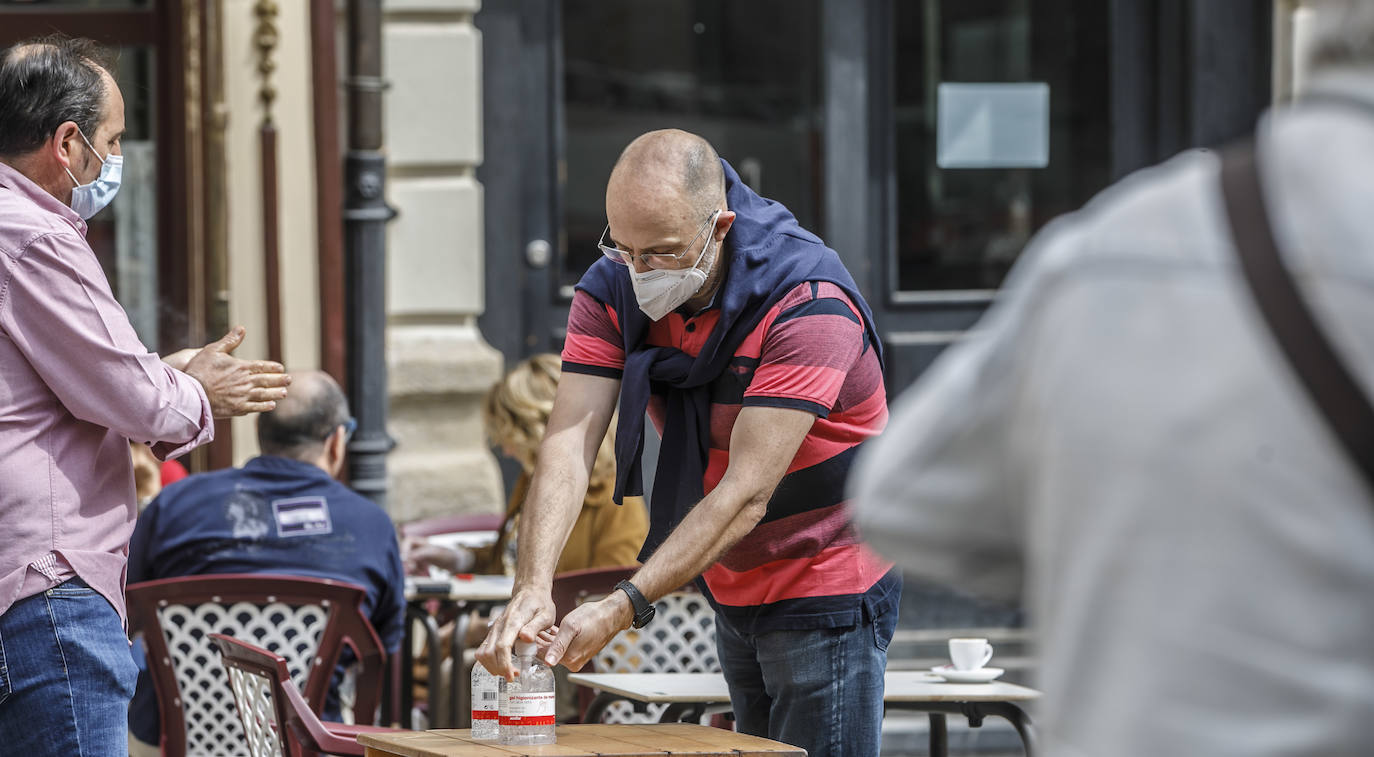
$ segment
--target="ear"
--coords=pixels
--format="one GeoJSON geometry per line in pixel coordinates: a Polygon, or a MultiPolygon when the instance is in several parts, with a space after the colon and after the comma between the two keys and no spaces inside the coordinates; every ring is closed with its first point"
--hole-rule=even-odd
{"type": "Polygon", "coordinates": [[[717,243],[722,242],[732,225],[736,217],[736,213],[732,211],[726,210],[720,213],[715,226],[714,233],[714,237],[717,243]]]}
{"type": "Polygon", "coordinates": [[[68,169],[72,169],[74,152],[78,143],[84,145],[79,128],[74,121],[66,121],[59,125],[53,134],[50,148],[52,156],[57,160],[59,164],[68,169]]]}
{"type": "Polygon", "coordinates": [[[331,476],[337,477],[343,468],[346,452],[346,434],[343,426],[338,426],[329,438],[326,444],[327,450],[327,460],[331,476]]]}

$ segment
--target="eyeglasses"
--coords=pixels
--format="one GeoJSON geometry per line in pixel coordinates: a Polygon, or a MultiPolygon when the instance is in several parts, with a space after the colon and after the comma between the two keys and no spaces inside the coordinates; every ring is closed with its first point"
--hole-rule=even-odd
{"type": "MultiPolygon", "coordinates": [[[[345,433],[345,444],[350,440],[357,428],[357,423],[356,419],[352,417],[348,417],[340,424],[343,428],[345,433]]],[[[333,432],[332,430],[329,435],[332,436],[333,432]]]]}
{"type": "Polygon", "coordinates": [[[598,243],[598,247],[605,256],[615,262],[624,265],[632,265],[636,258],[643,261],[648,267],[656,269],[668,269],[677,267],[680,260],[690,252],[707,228],[712,226],[721,211],[717,210],[713,212],[711,216],[706,219],[701,228],[689,243],[678,253],[643,253],[636,255],[606,243],[609,230],[609,223],[605,228],[598,243]]]}

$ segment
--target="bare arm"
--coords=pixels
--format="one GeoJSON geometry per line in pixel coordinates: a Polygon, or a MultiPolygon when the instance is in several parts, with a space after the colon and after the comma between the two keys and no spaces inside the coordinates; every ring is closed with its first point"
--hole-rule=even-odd
{"type": "Polygon", "coordinates": [[[591,468],[615,410],[620,384],[618,380],[576,373],[562,374],[529,491],[522,509],[514,592],[511,603],[495,622],[477,653],[478,660],[494,674],[512,678],[514,672],[510,665],[510,649],[517,635],[530,641],[555,622],[551,590],[556,563],[577,517],[586,494],[591,468]]]}
{"type": "MultiPolygon", "coordinates": [[[[766,407],[745,407],[740,413],[732,430],[729,467],[718,486],[698,503],[631,580],[651,602],[697,577],[753,529],[765,514],[768,502],[816,419],[814,415],[800,410],[766,407]]],[[[620,630],[630,627],[634,611],[625,593],[617,591],[597,602],[585,604],[568,614],[545,658],[551,665],[560,662],[571,669],[578,670],[620,630]]]]}

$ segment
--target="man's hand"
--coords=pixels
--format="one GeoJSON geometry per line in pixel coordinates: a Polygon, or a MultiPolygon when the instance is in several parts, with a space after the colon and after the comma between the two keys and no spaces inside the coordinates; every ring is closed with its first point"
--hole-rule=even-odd
{"type": "Polygon", "coordinates": [[[557,633],[545,654],[545,662],[551,666],[560,663],[572,671],[578,671],[610,642],[617,633],[631,626],[633,618],[633,606],[624,592],[616,590],[602,600],[582,604],[569,612],[560,625],[557,633]]]}
{"type": "Polygon", "coordinates": [[[277,400],[285,397],[291,378],[278,362],[245,360],[233,357],[232,353],[243,341],[245,330],[238,325],[219,340],[207,345],[188,361],[184,372],[198,380],[205,389],[215,418],[226,418],[273,410],[277,400]]]}
{"type": "Polygon", "coordinates": [[[494,619],[486,638],[478,648],[476,654],[477,661],[493,674],[509,681],[514,680],[515,671],[511,663],[511,649],[517,636],[527,641],[540,642],[542,633],[552,628],[555,620],[555,608],[549,592],[522,588],[517,591],[503,613],[494,619]]]}

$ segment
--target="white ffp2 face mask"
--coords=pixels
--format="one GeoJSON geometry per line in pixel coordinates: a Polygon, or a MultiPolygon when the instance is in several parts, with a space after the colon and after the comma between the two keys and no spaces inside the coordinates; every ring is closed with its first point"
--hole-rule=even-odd
{"type": "MultiPolygon", "coordinates": [[[[108,154],[102,161],[101,171],[95,180],[85,185],[80,184],[68,168],[67,173],[76,186],[72,192],[71,209],[84,219],[90,219],[110,202],[118,192],[122,178],[122,155],[108,154]]],[[[93,153],[99,158],[99,154],[82,132],[81,136],[93,153]]]]}
{"type": "Polygon", "coordinates": [[[691,268],[683,269],[651,270],[641,273],[629,268],[632,284],[639,307],[652,321],[658,321],[695,295],[705,283],[715,261],[714,223],[702,254],[691,268]]]}

